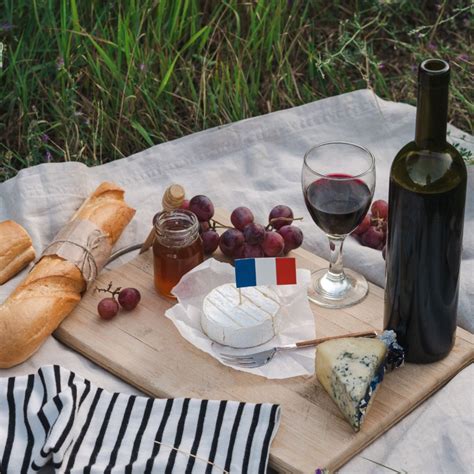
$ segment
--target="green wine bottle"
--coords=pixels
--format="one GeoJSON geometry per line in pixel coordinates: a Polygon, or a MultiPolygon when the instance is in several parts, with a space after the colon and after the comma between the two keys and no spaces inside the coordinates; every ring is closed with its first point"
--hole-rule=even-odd
{"type": "Polygon", "coordinates": [[[429,59],[420,63],[418,75],[418,91],[415,140],[404,146],[397,154],[392,164],[390,176],[385,298],[384,327],[395,330],[400,344],[405,348],[407,362],[428,363],[442,359],[449,353],[454,344],[457,314],[458,295],[467,176],[466,166],[458,151],[446,141],[450,66],[445,60],[429,59]]]}

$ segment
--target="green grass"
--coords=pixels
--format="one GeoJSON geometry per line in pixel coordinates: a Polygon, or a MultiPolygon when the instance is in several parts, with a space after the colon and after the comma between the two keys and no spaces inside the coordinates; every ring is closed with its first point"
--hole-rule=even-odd
{"type": "Polygon", "coordinates": [[[415,67],[420,60],[430,56],[449,58],[453,68],[451,115],[452,123],[472,134],[471,116],[473,111],[471,1],[334,1],[143,0],[129,0],[120,2],[65,0],[0,0],[0,40],[6,47],[0,72],[0,181],[14,175],[19,169],[46,161],[79,161],[93,165],[123,157],[155,144],[210,127],[302,104],[335,94],[368,87],[384,98],[415,103],[415,67]]]}

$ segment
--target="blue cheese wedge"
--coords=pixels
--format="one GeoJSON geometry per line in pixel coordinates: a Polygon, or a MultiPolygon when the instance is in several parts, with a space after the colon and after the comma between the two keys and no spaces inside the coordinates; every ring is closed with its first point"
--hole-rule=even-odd
{"type": "Polygon", "coordinates": [[[237,348],[246,348],[256,346],[267,342],[277,335],[280,326],[281,306],[277,293],[265,286],[241,288],[242,302],[240,305],[239,292],[234,284],[226,284],[215,288],[204,298],[203,309],[201,317],[201,326],[206,335],[212,340],[220,344],[237,348]]]}
{"type": "Polygon", "coordinates": [[[403,362],[403,350],[396,342],[395,332],[387,331],[377,338],[345,338],[326,341],[318,346],[316,360],[316,371],[318,379],[355,431],[359,431],[380,383],[383,379],[387,364],[392,368],[400,366],[403,362]]]}

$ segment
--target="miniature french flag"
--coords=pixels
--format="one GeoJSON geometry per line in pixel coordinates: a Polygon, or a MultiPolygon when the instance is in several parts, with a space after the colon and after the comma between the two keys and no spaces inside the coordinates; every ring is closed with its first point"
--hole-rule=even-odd
{"type": "Polygon", "coordinates": [[[288,285],[297,283],[296,274],[296,265],[295,258],[275,257],[277,258],[248,258],[235,260],[235,268],[236,288],[265,285],[288,285]]]}

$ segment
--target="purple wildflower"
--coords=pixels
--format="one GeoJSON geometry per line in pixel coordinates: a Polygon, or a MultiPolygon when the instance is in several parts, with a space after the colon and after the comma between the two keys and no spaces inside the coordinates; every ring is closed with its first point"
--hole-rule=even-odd
{"type": "Polygon", "coordinates": [[[139,68],[140,71],[143,72],[147,70],[145,69],[147,69],[145,64],[144,63],[140,63],[139,68]]]}
{"type": "Polygon", "coordinates": [[[42,142],[47,143],[50,139],[49,135],[45,133],[45,135],[44,133],[41,137],[42,142]]]}
{"type": "Polygon", "coordinates": [[[4,32],[11,31],[14,27],[14,25],[8,22],[2,22],[4,23],[0,23],[0,32],[4,32]]]}
{"type": "Polygon", "coordinates": [[[430,51],[434,51],[438,49],[437,48],[436,44],[435,44],[431,42],[429,43],[428,43],[427,47],[430,51]]]}
{"type": "Polygon", "coordinates": [[[45,163],[50,163],[52,160],[52,156],[48,149],[45,154],[45,158],[44,159],[45,163]]]}
{"type": "Polygon", "coordinates": [[[458,55],[456,59],[463,62],[469,62],[469,56],[467,54],[463,53],[463,54],[458,55]]]}
{"type": "Polygon", "coordinates": [[[417,71],[418,67],[416,64],[412,64],[410,67],[411,71],[413,71],[413,72],[417,71]]]}
{"type": "Polygon", "coordinates": [[[386,66],[383,62],[381,63],[379,63],[377,67],[378,67],[379,70],[383,70],[387,67],[386,66]]]}

